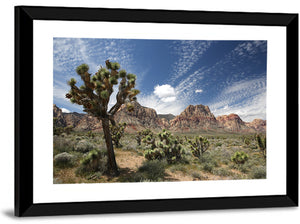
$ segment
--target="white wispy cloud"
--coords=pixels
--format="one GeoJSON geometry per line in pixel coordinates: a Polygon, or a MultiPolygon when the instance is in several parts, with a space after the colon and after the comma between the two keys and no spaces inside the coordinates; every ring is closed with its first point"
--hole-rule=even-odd
{"type": "MultiPolygon", "coordinates": [[[[83,107],[72,104],[65,98],[65,94],[69,91],[70,87],[67,85],[67,81],[74,77],[78,82],[78,86],[83,84],[76,72],[75,73],[76,67],[83,63],[89,64],[89,72],[92,74],[96,72],[100,67],[100,65],[105,66],[105,60],[116,61],[120,63],[121,69],[125,69],[133,73],[137,73],[135,69],[135,62],[133,59],[132,51],[133,47],[127,40],[111,39],[100,39],[78,38],[53,38],[53,67],[54,77],[53,86],[54,102],[63,105],[67,103],[67,108],[77,110],[83,107]]],[[[113,92],[109,106],[110,108],[115,102],[117,89],[113,92]]],[[[138,76],[138,82],[141,83],[144,72],[138,76]]]]}
{"type": "Polygon", "coordinates": [[[240,56],[249,55],[247,56],[255,55],[258,51],[262,52],[266,52],[267,50],[267,42],[265,41],[249,41],[238,45],[232,52],[240,56]]]}
{"type": "Polygon", "coordinates": [[[241,81],[234,83],[223,90],[209,105],[211,110],[216,116],[234,113],[238,114],[244,121],[251,121],[255,118],[259,118],[264,119],[266,118],[266,79],[264,78],[252,79],[254,80],[241,81]]]}
{"type": "Polygon", "coordinates": [[[179,41],[174,41],[170,47],[173,52],[173,53],[178,59],[172,66],[173,72],[171,73],[175,74],[171,77],[170,82],[172,83],[183,76],[192,69],[192,68],[202,56],[209,48],[212,42],[210,41],[202,41],[186,40],[183,40],[179,41]]]}

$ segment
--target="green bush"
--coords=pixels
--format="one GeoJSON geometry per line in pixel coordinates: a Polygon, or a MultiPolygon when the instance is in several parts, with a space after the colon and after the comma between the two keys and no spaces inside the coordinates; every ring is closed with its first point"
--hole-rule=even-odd
{"type": "Polygon", "coordinates": [[[207,171],[208,172],[212,172],[215,166],[213,165],[215,164],[209,163],[205,163],[203,166],[203,170],[207,171]]]}
{"type": "Polygon", "coordinates": [[[266,167],[262,166],[258,166],[260,167],[255,167],[252,172],[251,175],[252,178],[255,179],[266,179],[266,167]]]}
{"type": "Polygon", "coordinates": [[[64,168],[71,167],[75,165],[75,157],[72,155],[66,152],[62,152],[64,153],[57,154],[54,158],[54,165],[57,167],[64,168]]]}
{"type": "Polygon", "coordinates": [[[237,151],[237,153],[236,151],[232,157],[231,156],[231,161],[237,164],[243,164],[248,160],[249,156],[248,154],[242,151],[237,151]]]}
{"type": "Polygon", "coordinates": [[[225,168],[219,168],[214,170],[213,169],[213,174],[216,175],[221,176],[225,176],[227,177],[232,175],[233,173],[229,170],[225,168]]]}
{"type": "Polygon", "coordinates": [[[83,176],[91,176],[92,173],[101,172],[101,173],[105,173],[107,170],[107,154],[106,150],[93,150],[83,157],[84,158],[80,161],[80,165],[76,171],[76,175],[83,176]]]}
{"type": "Polygon", "coordinates": [[[69,138],[63,138],[65,137],[55,135],[54,137],[53,135],[53,143],[54,155],[64,152],[69,152],[73,151],[75,145],[75,141],[71,141],[73,140],[69,138]]]}
{"type": "Polygon", "coordinates": [[[164,161],[152,160],[154,161],[147,161],[143,162],[142,167],[141,165],[138,169],[138,171],[144,179],[145,181],[145,179],[153,181],[159,181],[163,179],[165,175],[166,162],[164,161]]]}
{"type": "Polygon", "coordinates": [[[222,143],[218,142],[216,143],[216,147],[221,146],[222,146],[222,143]]]}
{"type": "Polygon", "coordinates": [[[78,152],[85,153],[89,152],[90,151],[91,151],[97,147],[92,143],[86,140],[82,140],[80,141],[75,145],[74,150],[78,152]]]}

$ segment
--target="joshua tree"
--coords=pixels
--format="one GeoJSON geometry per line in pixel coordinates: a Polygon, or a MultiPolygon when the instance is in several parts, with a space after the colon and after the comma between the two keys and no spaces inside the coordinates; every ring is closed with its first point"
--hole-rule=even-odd
{"type": "Polygon", "coordinates": [[[158,135],[160,141],[159,141],[156,146],[155,142],[155,138],[151,138],[148,134],[144,139],[146,139],[146,143],[151,145],[151,149],[144,151],[144,155],[147,160],[160,160],[165,158],[166,159],[168,163],[173,163],[177,161],[180,161],[185,153],[185,151],[182,146],[178,141],[171,133],[164,129],[158,135]]]}
{"type": "Polygon", "coordinates": [[[135,137],[136,140],[138,145],[141,145],[142,140],[147,136],[148,136],[148,135],[152,138],[154,134],[153,133],[150,129],[147,129],[139,131],[135,137]]]}
{"type": "Polygon", "coordinates": [[[136,100],[136,95],[141,91],[134,89],[135,85],[136,77],[134,74],[127,74],[125,70],[120,70],[120,65],[116,62],[113,63],[106,59],[106,68],[101,67],[93,76],[88,72],[89,68],[88,64],[83,64],[77,67],[76,71],[84,83],[79,89],[76,85],[76,81],[73,77],[68,83],[72,89],[65,96],[73,103],[83,106],[84,110],[83,111],[99,119],[102,123],[103,130],[107,148],[108,160],[108,172],[114,175],[119,175],[119,173],[116,162],[114,152],[111,133],[110,134],[109,121],[113,125],[115,125],[114,116],[122,104],[126,104],[128,110],[131,111],[135,108],[130,102],[136,100]],[[108,104],[113,90],[113,86],[118,84],[118,79],[121,79],[119,85],[115,105],[108,111],[108,104]]]}
{"type": "Polygon", "coordinates": [[[262,136],[262,138],[258,133],[256,136],[256,139],[258,146],[262,153],[265,158],[266,158],[266,136],[262,136]]]}
{"type": "Polygon", "coordinates": [[[195,138],[195,141],[189,141],[192,154],[196,157],[199,158],[203,155],[204,152],[208,150],[209,146],[209,141],[204,137],[200,136],[195,138]]]}

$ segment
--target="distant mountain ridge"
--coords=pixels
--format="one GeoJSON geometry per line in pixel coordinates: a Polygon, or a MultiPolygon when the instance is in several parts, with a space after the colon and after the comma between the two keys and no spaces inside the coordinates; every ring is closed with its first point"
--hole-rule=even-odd
{"type": "MultiPolygon", "coordinates": [[[[115,120],[117,123],[126,122],[127,126],[126,131],[132,133],[147,128],[158,131],[164,128],[174,132],[190,132],[202,130],[208,131],[208,130],[220,132],[249,133],[262,132],[266,132],[266,120],[259,119],[255,119],[251,122],[245,122],[236,114],[232,114],[215,117],[207,105],[190,105],[181,113],[177,116],[170,114],[158,114],[154,109],[142,106],[138,102],[134,102],[134,111],[128,112],[124,104],[115,115],[115,120]]],[[[63,113],[61,109],[54,104],[53,107],[53,116],[57,118],[57,124],[64,127],[69,125],[73,126],[75,131],[86,131],[90,130],[97,131],[102,131],[101,123],[98,119],[87,114],[82,114],[74,112],[72,113],[63,113]]]]}
{"type": "Polygon", "coordinates": [[[172,114],[168,113],[170,114],[158,114],[159,118],[164,118],[169,121],[175,118],[176,116],[172,114]]]}

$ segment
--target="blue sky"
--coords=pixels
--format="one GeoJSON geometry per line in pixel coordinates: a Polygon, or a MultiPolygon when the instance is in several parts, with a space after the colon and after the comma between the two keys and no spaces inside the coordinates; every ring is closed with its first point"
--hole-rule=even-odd
{"type": "MultiPolygon", "coordinates": [[[[267,53],[267,41],[214,41],[192,40],[152,40],[130,39],[102,39],[80,38],[54,38],[53,43],[54,103],[66,112],[82,112],[82,107],[71,103],[64,97],[69,89],[67,81],[74,76],[79,82],[80,78],[75,71],[76,67],[84,62],[91,68],[89,72],[93,74],[99,69],[100,65],[105,65],[105,60],[116,61],[120,63],[122,69],[137,75],[137,87],[141,92],[137,97],[140,104],[147,107],[154,108],[158,113],[179,115],[189,104],[195,105],[199,104],[208,105],[215,116],[233,113],[237,114],[245,121],[251,121],[255,118],[266,119],[266,87],[267,53]]],[[[115,98],[116,90],[111,97],[110,107],[116,102],[115,98]]]]}

